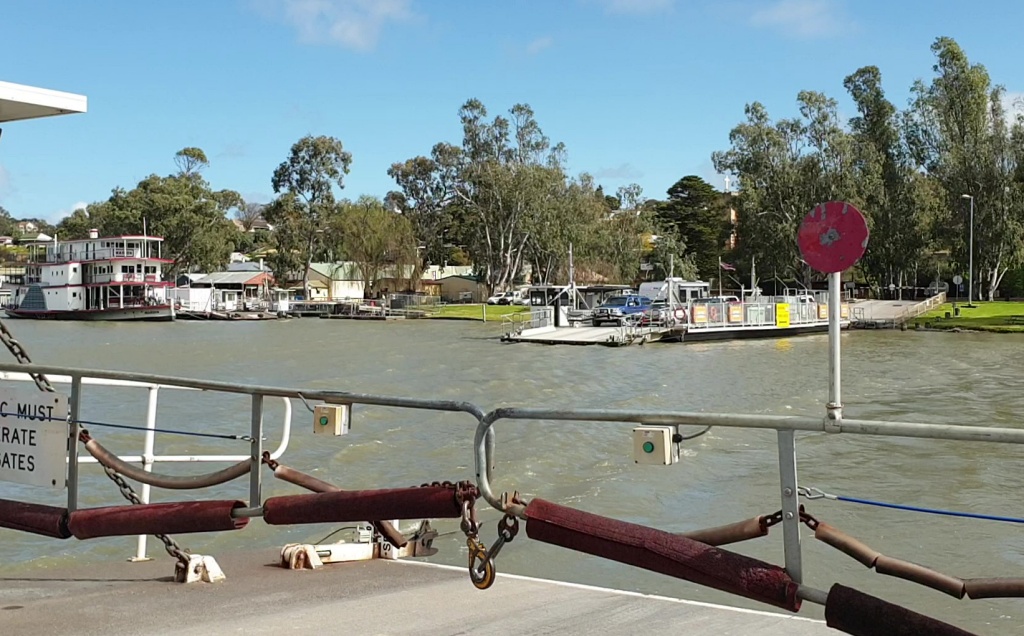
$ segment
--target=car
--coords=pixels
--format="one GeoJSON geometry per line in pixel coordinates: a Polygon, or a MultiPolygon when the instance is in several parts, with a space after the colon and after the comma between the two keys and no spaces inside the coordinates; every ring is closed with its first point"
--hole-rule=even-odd
{"type": "Polygon", "coordinates": [[[490,305],[510,305],[515,303],[522,296],[516,292],[510,291],[498,293],[488,298],[486,302],[490,305]]]}
{"type": "Polygon", "coordinates": [[[592,312],[592,323],[595,327],[610,322],[618,325],[631,324],[637,322],[652,308],[652,301],[648,297],[636,295],[620,295],[609,298],[592,312]]]}

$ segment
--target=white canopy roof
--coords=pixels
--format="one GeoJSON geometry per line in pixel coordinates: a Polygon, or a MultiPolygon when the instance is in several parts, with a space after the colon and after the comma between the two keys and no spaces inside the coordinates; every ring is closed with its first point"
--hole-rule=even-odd
{"type": "Polygon", "coordinates": [[[87,100],[85,96],[0,81],[0,123],[66,114],[87,112],[87,100]]]}

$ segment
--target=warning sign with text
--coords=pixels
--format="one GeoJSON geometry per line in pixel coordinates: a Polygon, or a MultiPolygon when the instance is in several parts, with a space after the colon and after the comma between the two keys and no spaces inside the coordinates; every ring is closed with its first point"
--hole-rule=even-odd
{"type": "Polygon", "coordinates": [[[65,485],[69,426],[67,421],[68,407],[68,396],[53,393],[28,390],[0,388],[0,480],[17,483],[63,489],[65,485]]]}

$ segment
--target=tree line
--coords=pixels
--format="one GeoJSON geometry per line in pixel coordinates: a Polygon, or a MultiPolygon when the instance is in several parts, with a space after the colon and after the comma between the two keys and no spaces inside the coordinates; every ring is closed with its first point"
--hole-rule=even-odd
{"type": "Polygon", "coordinates": [[[731,130],[728,149],[713,154],[715,170],[735,177],[739,186],[734,201],[738,216],[737,247],[731,258],[786,278],[812,282],[816,275],[801,261],[794,238],[801,219],[819,202],[840,199],[856,204],[866,215],[871,232],[870,244],[855,273],[874,288],[913,286],[957,274],[969,281],[971,206],[973,202],[974,289],[994,299],[1009,272],[1017,289],[1024,244],[1024,118],[1007,114],[1005,88],[994,84],[984,66],[971,62],[955,40],[941,36],[930,46],[935,58],[931,79],[914,82],[908,106],[900,110],[885,96],[880,69],[870,65],[856,70],[842,82],[858,112],[845,123],[840,118],[836,100],[818,92],[804,91],[797,94],[798,117],[773,120],[761,103],[746,105],[745,120],[731,130]]]}
{"type": "Polygon", "coordinates": [[[712,154],[715,171],[733,178],[737,190],[723,193],[698,176],[688,174],[667,188],[665,198],[648,199],[635,183],[608,195],[590,174],[568,174],[566,146],[549,140],[528,104],[515,104],[507,113],[492,117],[482,102],[470,98],[458,111],[462,140],[439,142],[422,154],[394,164],[387,170],[396,187],[382,196],[341,197],[353,158],[337,137],[308,135],[297,141],[270,178],[275,198],[266,204],[247,202],[234,190],[215,190],[202,175],[209,162],[200,148],[185,148],[175,155],[176,173],[149,176],[130,190],[115,188],[108,199],[75,211],[55,228],[60,238],[82,238],[93,227],[108,235],[147,231],[164,237],[172,273],[222,267],[231,252],[261,250],[279,278],[306,271],[310,262],[350,260],[358,265],[369,293],[381,277],[414,280],[427,265],[472,265],[491,290],[523,281],[561,283],[570,278],[570,245],[575,281],[633,283],[669,275],[716,279],[722,257],[745,275],[754,263],[762,275],[812,284],[817,276],[800,260],[795,238],[800,220],[819,202],[836,199],[851,201],[866,214],[873,238],[854,274],[878,291],[890,285],[913,286],[958,273],[968,279],[970,203],[974,202],[974,285],[992,298],[1008,280],[1013,288],[1024,287],[1024,122],[1006,113],[1005,91],[950,38],[938,38],[931,47],[936,59],[931,80],[914,82],[908,106],[900,110],[885,96],[880,69],[866,65],[843,79],[857,114],[843,122],[835,98],[805,90],[797,95],[798,116],[774,120],[758,101],[745,106],[745,119],[729,132],[729,148],[712,154]],[[273,226],[273,232],[240,232],[232,217],[246,230],[262,219],[273,226]]]}
{"type": "Polygon", "coordinates": [[[505,115],[490,117],[481,101],[470,99],[458,111],[464,135],[460,143],[437,142],[427,154],[394,163],[388,170],[397,187],[382,197],[364,195],[353,201],[341,197],[353,158],[337,137],[307,136],[297,141],[270,178],[275,198],[267,204],[247,202],[234,190],[215,190],[202,175],[209,162],[201,148],[184,148],[175,155],[176,171],[166,176],[150,175],[130,190],[115,188],[109,198],[73,212],[56,226],[60,239],[84,238],[93,227],[105,235],[147,232],[165,237],[164,254],[173,260],[167,272],[208,271],[224,266],[232,251],[252,252],[258,248],[280,279],[300,276],[308,293],[311,262],[351,260],[359,267],[367,293],[374,293],[382,277],[412,283],[428,265],[472,265],[491,291],[522,282],[528,270],[531,282],[565,283],[570,275],[570,252],[576,282],[635,282],[642,277],[714,275],[726,232],[724,196],[697,176],[687,176],[671,187],[665,201],[645,199],[639,185],[624,186],[609,196],[590,174],[570,175],[566,168],[566,147],[545,137],[530,106],[518,103],[505,115]],[[271,225],[272,232],[247,232],[261,220],[271,225]]]}

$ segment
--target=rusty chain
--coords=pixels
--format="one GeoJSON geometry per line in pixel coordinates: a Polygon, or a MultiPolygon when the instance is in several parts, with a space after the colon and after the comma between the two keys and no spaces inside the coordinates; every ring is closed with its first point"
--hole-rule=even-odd
{"type": "MultiPolygon", "coordinates": [[[[158,533],[155,537],[163,543],[167,553],[178,561],[178,569],[184,568],[189,565],[190,557],[188,551],[182,548],[173,538],[168,535],[158,533]]],[[[129,483],[118,473],[112,469],[101,464],[106,474],[118,487],[122,495],[134,505],[142,505],[142,501],[129,483]]]]}
{"type": "Polygon", "coordinates": [[[455,501],[460,507],[460,529],[466,536],[468,552],[468,568],[471,581],[475,587],[482,590],[488,588],[493,584],[495,576],[493,557],[497,555],[504,543],[510,541],[518,530],[518,520],[514,524],[514,529],[510,526],[507,530],[499,527],[499,538],[490,551],[480,540],[479,535],[480,524],[477,518],[475,502],[479,495],[477,487],[470,481],[455,482],[445,481],[420,484],[420,487],[440,487],[453,489],[455,493],[455,501]]]}
{"type": "MultiPolygon", "coordinates": [[[[761,517],[760,522],[762,529],[766,532],[770,528],[782,522],[784,517],[782,509],[770,515],[765,515],[761,517]]],[[[799,516],[800,522],[804,523],[810,530],[816,530],[820,524],[819,520],[805,510],[802,504],[799,508],[799,516]]]]}
{"type": "MultiPolygon", "coordinates": [[[[13,356],[19,364],[32,364],[31,359],[19,341],[14,338],[4,321],[0,320],[0,340],[13,356]]],[[[157,534],[156,537],[163,543],[168,554],[178,560],[177,569],[183,569],[189,565],[189,556],[188,551],[181,548],[174,539],[167,535],[157,534]]],[[[117,472],[103,465],[104,472],[118,487],[122,495],[134,505],[141,505],[142,501],[129,483],[117,472]]],[[[56,390],[45,374],[29,373],[31,378],[39,389],[44,392],[56,392],[56,390]]],[[[83,442],[88,439],[88,433],[83,431],[80,438],[83,442]]]]}
{"type": "MultiPolygon", "coordinates": [[[[32,362],[27,353],[18,340],[14,338],[12,333],[8,329],[3,321],[0,321],[0,340],[10,352],[19,364],[31,364],[32,362]]],[[[46,392],[56,392],[56,390],[44,374],[30,373],[29,375],[40,390],[46,392]]]]}

